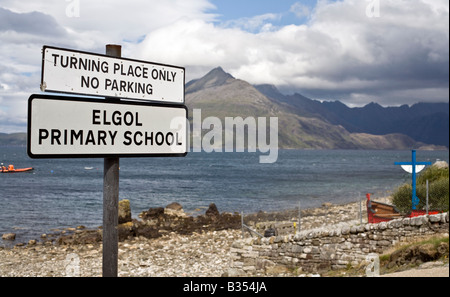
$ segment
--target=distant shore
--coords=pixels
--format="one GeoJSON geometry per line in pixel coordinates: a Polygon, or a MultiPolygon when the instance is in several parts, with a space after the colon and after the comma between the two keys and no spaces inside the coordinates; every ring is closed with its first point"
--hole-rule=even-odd
{"type": "MultiPolygon", "coordinates": [[[[0,146],[22,146],[22,147],[27,145],[27,133],[23,132],[13,133],[7,134],[9,133],[0,133],[0,146]]],[[[414,149],[418,150],[443,151],[447,151],[450,149],[447,147],[442,145],[428,144],[422,144],[414,149]]],[[[302,150],[303,148],[294,148],[283,146],[278,149],[291,150],[302,150]]],[[[307,148],[304,150],[320,150],[320,148],[307,148]]],[[[377,148],[375,145],[372,149],[368,148],[367,150],[376,150],[377,148]]],[[[397,150],[409,150],[406,147],[397,150]]],[[[335,150],[339,148],[334,148],[335,150]]],[[[333,150],[331,147],[330,150],[333,150]]]]}

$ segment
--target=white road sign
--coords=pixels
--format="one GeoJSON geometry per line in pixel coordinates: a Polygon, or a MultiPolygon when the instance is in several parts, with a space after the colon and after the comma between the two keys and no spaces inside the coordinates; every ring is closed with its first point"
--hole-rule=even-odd
{"type": "Polygon", "coordinates": [[[94,99],[39,95],[32,95],[28,102],[28,155],[32,158],[73,158],[77,157],[92,158],[119,157],[148,157],[155,156],[168,157],[173,156],[179,157],[187,155],[187,110],[186,106],[166,105],[152,105],[135,102],[110,102],[94,99]]]}
{"type": "Polygon", "coordinates": [[[86,95],[134,99],[165,103],[184,104],[185,71],[184,67],[173,66],[103,55],[53,47],[43,46],[41,85],[41,91],[79,94],[86,95]]]}

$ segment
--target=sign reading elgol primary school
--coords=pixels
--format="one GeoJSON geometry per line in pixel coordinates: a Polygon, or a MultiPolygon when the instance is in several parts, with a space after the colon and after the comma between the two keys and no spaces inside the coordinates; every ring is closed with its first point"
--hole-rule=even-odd
{"type": "Polygon", "coordinates": [[[106,45],[106,55],[97,54],[45,46],[43,48],[41,86],[42,92],[51,92],[98,96],[107,98],[99,99],[61,96],[33,95],[28,99],[27,152],[30,158],[104,158],[103,191],[103,276],[118,276],[118,236],[117,225],[119,193],[119,158],[124,157],[183,157],[187,155],[189,134],[188,129],[187,108],[184,104],[185,70],[181,67],[121,58],[121,45],[106,45]]]}
{"type": "Polygon", "coordinates": [[[28,155],[32,158],[56,158],[69,157],[102,158],[111,156],[120,157],[186,156],[187,152],[187,110],[186,106],[166,105],[151,105],[147,103],[133,102],[108,102],[104,100],[96,99],[40,95],[32,95],[28,102],[28,155]]]}
{"type": "Polygon", "coordinates": [[[47,46],[43,47],[41,90],[48,92],[56,92],[119,98],[136,99],[161,103],[167,103],[184,104],[185,71],[183,67],[173,66],[115,57],[47,46]]]}

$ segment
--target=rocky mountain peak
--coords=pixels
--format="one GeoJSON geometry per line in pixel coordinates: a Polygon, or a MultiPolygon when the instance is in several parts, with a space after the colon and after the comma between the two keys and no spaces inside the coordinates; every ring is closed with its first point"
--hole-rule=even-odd
{"type": "Polygon", "coordinates": [[[186,94],[191,93],[197,92],[197,91],[220,86],[230,83],[236,79],[230,74],[225,72],[221,67],[218,67],[213,69],[203,77],[199,79],[191,81],[186,84],[186,94]]]}

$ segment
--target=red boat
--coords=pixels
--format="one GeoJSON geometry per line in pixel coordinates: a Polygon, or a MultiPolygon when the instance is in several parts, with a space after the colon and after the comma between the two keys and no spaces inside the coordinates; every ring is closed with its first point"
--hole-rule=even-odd
{"type": "MultiPolygon", "coordinates": [[[[366,200],[367,206],[368,223],[375,223],[386,222],[394,219],[411,217],[415,217],[419,216],[426,215],[426,210],[413,210],[407,214],[401,214],[395,206],[380,202],[375,201],[370,199],[370,193],[366,194],[367,202],[366,200]]],[[[440,211],[428,211],[428,215],[438,214],[440,211]]]]}
{"type": "Polygon", "coordinates": [[[28,168],[15,168],[14,165],[9,165],[7,169],[3,164],[0,169],[0,173],[13,173],[26,172],[31,171],[35,168],[30,167],[28,168]]]}

